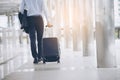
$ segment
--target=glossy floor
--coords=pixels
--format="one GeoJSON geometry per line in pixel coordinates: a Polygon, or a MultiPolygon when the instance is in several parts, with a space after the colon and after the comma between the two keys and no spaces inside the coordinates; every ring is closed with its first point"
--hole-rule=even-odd
{"type": "MultiPolygon", "coordinates": [[[[119,61],[116,63],[118,63],[118,67],[116,68],[96,68],[96,59],[95,55],[87,57],[83,57],[81,51],[74,52],[70,49],[62,49],[61,52],[61,63],[59,64],[56,63],[58,62],[49,62],[45,64],[44,64],[41,62],[38,64],[37,65],[33,64],[33,60],[30,54],[29,49],[25,49],[29,46],[27,44],[26,47],[19,47],[20,55],[19,55],[12,59],[1,64],[0,67],[0,79],[5,80],[120,80],[120,74],[119,61]]],[[[119,54],[117,54],[117,60],[119,60],[119,54]]],[[[117,48],[119,48],[120,47],[118,44],[116,47],[117,48]]],[[[117,49],[117,52],[120,52],[119,49],[117,49]]],[[[119,41],[116,42],[119,43],[119,41]]]]}

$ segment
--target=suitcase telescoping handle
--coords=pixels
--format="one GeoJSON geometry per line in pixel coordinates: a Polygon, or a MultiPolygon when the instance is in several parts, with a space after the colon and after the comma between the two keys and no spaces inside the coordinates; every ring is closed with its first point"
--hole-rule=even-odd
{"type": "Polygon", "coordinates": [[[60,44],[58,38],[55,36],[53,36],[53,28],[54,28],[52,24],[52,27],[47,27],[47,24],[44,29],[44,33],[43,38],[57,38],[58,46],[60,55],[61,53],[60,44]]]}

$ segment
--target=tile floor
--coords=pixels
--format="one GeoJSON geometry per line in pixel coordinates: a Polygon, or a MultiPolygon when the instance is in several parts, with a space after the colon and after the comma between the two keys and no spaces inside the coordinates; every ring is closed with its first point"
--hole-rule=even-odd
{"type": "Polygon", "coordinates": [[[36,65],[35,66],[32,62],[32,58],[29,56],[28,62],[27,62],[10,74],[6,76],[1,80],[120,80],[120,69],[118,68],[109,68],[101,69],[103,68],[97,69],[96,66],[95,57],[84,57],[84,58],[77,53],[71,52],[70,50],[66,50],[66,52],[64,49],[64,54],[61,55],[61,63],[59,64],[56,63],[58,62],[50,62],[52,63],[48,62],[49,63],[43,64],[42,62],[36,65]]]}
{"type": "MultiPolygon", "coordinates": [[[[49,62],[45,64],[42,63],[42,62],[36,65],[33,64],[33,60],[31,56],[29,51],[29,47],[27,45],[26,48],[22,46],[18,51],[19,51],[19,55],[16,56],[12,59],[1,64],[0,65],[0,80],[120,80],[120,68],[96,68],[96,59],[95,55],[87,57],[82,57],[81,54],[82,54],[81,51],[77,52],[74,52],[70,49],[62,49],[61,52],[61,63],[59,64],[56,63],[58,62],[49,62]],[[28,50],[25,49],[28,47],[28,50]]],[[[119,66],[119,57],[117,57],[118,62],[117,62],[119,66]]],[[[118,44],[116,47],[120,47],[118,44]]],[[[119,49],[117,49],[117,52],[119,52],[119,49]]],[[[117,55],[119,55],[118,53],[117,55]]]]}

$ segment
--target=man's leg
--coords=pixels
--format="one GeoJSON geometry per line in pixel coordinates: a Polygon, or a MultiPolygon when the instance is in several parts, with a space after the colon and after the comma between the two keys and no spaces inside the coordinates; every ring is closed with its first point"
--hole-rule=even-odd
{"type": "Polygon", "coordinates": [[[42,37],[43,37],[44,26],[42,17],[38,17],[37,20],[37,24],[36,31],[37,29],[37,34],[38,48],[38,59],[41,60],[43,52],[43,43],[42,39],[43,41],[42,37]]]}
{"type": "Polygon", "coordinates": [[[34,59],[34,63],[38,63],[37,58],[36,44],[36,40],[35,29],[35,24],[32,22],[35,21],[31,18],[27,18],[29,19],[29,32],[30,42],[32,55],[34,59]]]}

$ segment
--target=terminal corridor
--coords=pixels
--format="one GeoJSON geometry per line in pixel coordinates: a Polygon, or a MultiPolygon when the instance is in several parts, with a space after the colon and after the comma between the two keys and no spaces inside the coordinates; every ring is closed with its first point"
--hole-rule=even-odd
{"type": "MultiPolygon", "coordinates": [[[[19,5],[20,7],[21,0],[0,0],[0,80],[67,80],[65,79],[72,80],[120,80],[120,44],[120,35],[119,31],[120,27],[120,17],[119,13],[120,9],[119,0],[44,0],[48,8],[48,12],[50,17],[51,24],[54,26],[50,28],[48,27],[44,27],[44,31],[43,38],[46,38],[55,37],[58,39],[60,46],[59,44],[60,50],[60,63],[54,62],[46,62],[46,64],[43,64],[43,60],[37,64],[33,64],[33,59],[31,55],[29,35],[24,32],[24,31],[20,29],[20,23],[18,19],[19,5]]],[[[46,26],[47,22],[47,21],[44,16],[44,26],[46,26]]]]}

